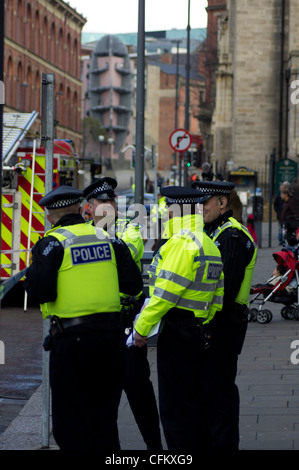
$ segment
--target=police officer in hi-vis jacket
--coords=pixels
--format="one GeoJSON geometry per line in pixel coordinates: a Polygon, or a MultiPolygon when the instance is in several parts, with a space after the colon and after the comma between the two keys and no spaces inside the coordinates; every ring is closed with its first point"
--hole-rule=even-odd
{"type": "Polygon", "coordinates": [[[107,233],[103,230],[87,224],[80,214],[83,192],[68,186],[62,186],[49,193],[41,199],[40,205],[46,207],[48,213],[47,217],[53,226],[35,245],[32,250],[32,263],[29,268],[25,282],[25,288],[29,296],[40,303],[43,317],[51,320],[50,335],[45,346],[50,351],[50,382],[52,393],[52,408],[53,434],[57,444],[61,450],[85,450],[116,451],[120,448],[117,425],[117,413],[123,384],[125,347],[121,327],[120,316],[121,306],[119,289],[129,295],[137,295],[142,288],[142,280],[139,269],[134,262],[126,245],[122,242],[112,243],[107,233]]]}
{"type": "Polygon", "coordinates": [[[192,186],[198,190],[199,202],[202,206],[205,231],[220,251],[223,264],[224,280],[224,294],[222,311],[217,313],[210,324],[215,341],[208,353],[207,368],[216,372],[213,376],[214,380],[210,395],[212,397],[210,411],[210,428],[209,449],[230,450],[237,450],[239,443],[239,395],[238,388],[235,382],[236,377],[238,356],[241,352],[247,329],[249,294],[256,260],[257,248],[253,239],[246,227],[237,221],[233,216],[232,210],[229,210],[230,194],[235,185],[230,182],[208,181],[198,182],[194,182],[192,186]]]}
{"type": "MultiPolygon", "coordinates": [[[[151,372],[147,357],[147,347],[138,348],[134,345],[126,349],[126,370],[124,384],[124,389],[135,419],[148,450],[157,451],[162,449],[161,436],[159,424],[159,417],[154,390],[150,377],[151,372]]],[[[88,202],[88,208],[92,215],[94,225],[102,224],[115,240],[121,240],[126,243],[137,266],[141,269],[141,260],[144,250],[144,244],[139,225],[135,224],[118,212],[116,201],[117,195],[115,191],[118,182],[113,178],[104,177],[94,181],[84,189],[84,195],[88,202]]],[[[139,313],[145,297],[142,290],[137,296],[127,296],[121,290],[122,316],[124,323],[124,330],[131,331],[135,314],[139,313]]]]}
{"type": "Polygon", "coordinates": [[[162,327],[158,337],[157,352],[160,415],[168,450],[175,451],[199,451],[205,449],[205,437],[207,426],[206,406],[209,375],[204,373],[204,360],[211,341],[209,330],[209,324],[216,312],[222,309],[223,283],[222,262],[219,250],[203,231],[202,216],[196,213],[197,191],[191,188],[169,186],[161,189],[161,194],[165,196],[169,211],[169,219],[164,225],[163,237],[165,242],[158,250],[149,269],[150,281],[150,301],[141,313],[135,326],[135,344],[140,347],[146,344],[151,328],[161,320],[162,327]]]}

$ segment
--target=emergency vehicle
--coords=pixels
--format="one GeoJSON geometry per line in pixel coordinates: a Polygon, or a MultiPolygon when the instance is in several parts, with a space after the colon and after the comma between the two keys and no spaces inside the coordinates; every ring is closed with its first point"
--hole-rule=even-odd
{"type": "MultiPolygon", "coordinates": [[[[45,211],[38,203],[45,193],[45,148],[35,148],[33,139],[24,142],[23,146],[20,144],[9,160],[4,161],[2,179],[3,185],[1,207],[2,211],[1,224],[1,280],[6,280],[25,268],[29,262],[29,254],[32,247],[44,234],[45,228],[45,211]]],[[[66,184],[71,186],[78,187],[78,165],[71,140],[54,140],[53,163],[53,188],[66,184]]]]}

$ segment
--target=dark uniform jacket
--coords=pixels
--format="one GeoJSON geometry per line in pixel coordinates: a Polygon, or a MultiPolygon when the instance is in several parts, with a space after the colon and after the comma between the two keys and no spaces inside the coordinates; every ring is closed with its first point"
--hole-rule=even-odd
{"type": "MultiPolygon", "coordinates": [[[[216,243],[219,250],[220,250],[223,263],[224,281],[224,289],[223,312],[228,311],[232,308],[235,300],[240,289],[244,276],[246,267],[250,262],[254,254],[255,249],[254,245],[248,237],[240,230],[233,228],[226,228],[217,238],[216,243]]],[[[204,228],[207,234],[212,237],[215,230],[227,222],[232,215],[232,211],[230,210],[209,224],[205,224],[204,228]]]]}
{"type": "MultiPolygon", "coordinates": [[[[41,304],[46,302],[50,302],[55,300],[57,296],[57,274],[62,262],[64,254],[64,250],[62,245],[56,238],[50,235],[39,240],[32,249],[32,263],[29,268],[24,286],[29,296],[34,300],[41,304]]],[[[143,289],[143,284],[140,270],[134,261],[126,244],[120,240],[112,240],[112,244],[115,252],[119,281],[119,291],[132,296],[137,294],[143,289]]],[[[64,216],[53,227],[74,225],[86,222],[79,214],[69,214],[64,216]]],[[[87,291],[81,295],[88,295],[87,291]]]]}

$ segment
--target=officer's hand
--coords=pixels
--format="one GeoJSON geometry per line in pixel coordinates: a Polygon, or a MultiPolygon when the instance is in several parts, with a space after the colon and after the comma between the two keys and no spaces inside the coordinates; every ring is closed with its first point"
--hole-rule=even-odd
{"type": "Polygon", "coordinates": [[[147,342],[148,341],[146,336],[141,336],[136,330],[134,333],[134,345],[139,347],[143,347],[147,342]]]}

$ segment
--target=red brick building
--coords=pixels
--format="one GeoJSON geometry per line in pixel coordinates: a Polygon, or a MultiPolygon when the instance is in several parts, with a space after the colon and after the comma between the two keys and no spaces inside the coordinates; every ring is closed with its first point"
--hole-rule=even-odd
{"type": "MultiPolygon", "coordinates": [[[[41,79],[42,73],[55,73],[55,119],[56,123],[55,136],[62,139],[66,138],[74,140],[76,151],[81,149],[81,72],[80,68],[81,32],[86,20],[65,2],[61,0],[5,0],[4,59],[5,112],[12,112],[17,111],[28,112],[35,111],[40,112],[41,106],[41,79]]],[[[34,131],[39,132],[39,122],[36,121],[34,131]]]]}
{"type": "MultiPolygon", "coordinates": [[[[185,80],[186,82],[186,73],[185,64],[179,65],[178,72],[178,90],[177,115],[176,114],[176,98],[175,94],[176,86],[176,65],[174,61],[175,56],[168,54],[162,55],[160,66],[160,99],[159,106],[160,110],[159,125],[160,132],[159,153],[159,170],[170,169],[173,163],[178,163],[178,154],[174,160],[174,152],[169,143],[170,134],[177,128],[185,128],[185,113],[186,91],[185,80]]],[[[189,87],[189,132],[195,136],[200,136],[199,124],[197,117],[201,94],[205,94],[205,82],[204,77],[195,71],[194,65],[190,70],[189,87]]],[[[191,63],[197,60],[197,51],[191,55],[191,63]]],[[[186,60],[186,55],[181,55],[182,62],[186,60]]]]}

